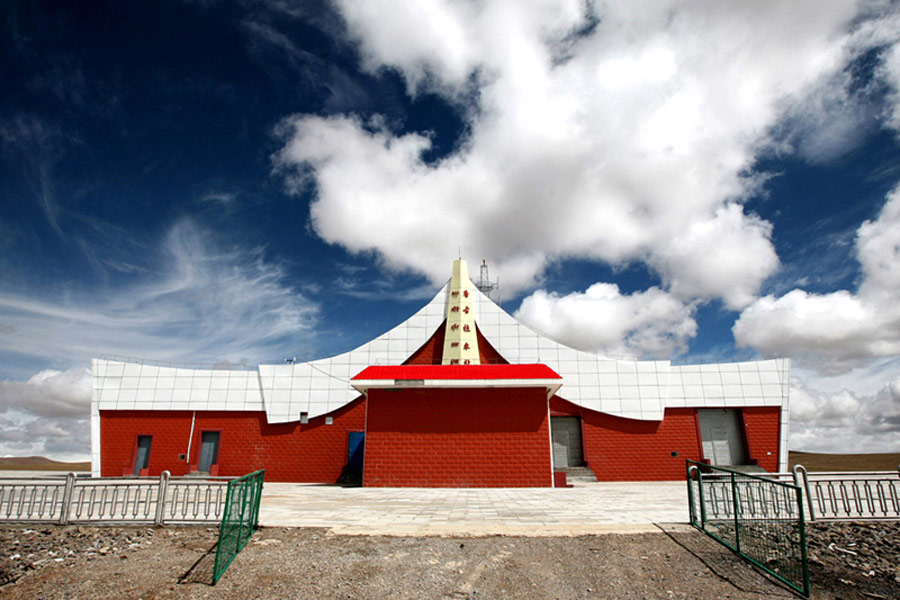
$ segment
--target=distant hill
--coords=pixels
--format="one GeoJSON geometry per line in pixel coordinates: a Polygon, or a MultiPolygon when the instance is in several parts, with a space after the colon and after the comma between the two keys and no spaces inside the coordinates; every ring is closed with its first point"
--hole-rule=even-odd
{"type": "Polygon", "coordinates": [[[801,464],[809,471],[897,471],[900,460],[900,453],[852,454],[832,454],[789,451],[789,465],[791,469],[797,464],[801,464]]]}
{"type": "Polygon", "coordinates": [[[30,457],[6,457],[0,458],[0,470],[21,470],[44,471],[90,471],[91,466],[91,462],[61,462],[38,456],[32,456],[30,457]]]}

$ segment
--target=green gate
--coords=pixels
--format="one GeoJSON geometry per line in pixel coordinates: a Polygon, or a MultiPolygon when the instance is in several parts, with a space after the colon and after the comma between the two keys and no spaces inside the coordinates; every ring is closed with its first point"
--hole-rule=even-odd
{"type": "Polygon", "coordinates": [[[260,470],[230,481],[228,485],[225,505],[222,518],[217,546],[213,576],[213,584],[218,581],[236,556],[247,543],[258,525],[258,514],[265,473],[265,470],[260,470]]]}
{"type": "Polygon", "coordinates": [[[691,524],[718,541],[746,560],[762,569],[805,596],[809,596],[809,577],[802,491],[799,486],[769,478],[749,474],[726,468],[712,466],[686,460],[689,507],[691,524]]]}

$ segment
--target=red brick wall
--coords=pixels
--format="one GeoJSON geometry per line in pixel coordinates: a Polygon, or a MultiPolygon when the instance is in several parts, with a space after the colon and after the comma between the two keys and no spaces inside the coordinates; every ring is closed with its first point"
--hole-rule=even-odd
{"type": "MultiPolygon", "coordinates": [[[[645,421],[621,418],[580,407],[555,395],[550,402],[551,414],[581,416],[582,423],[584,460],[600,481],[651,480],[677,480],[685,477],[685,459],[700,460],[702,452],[695,408],[667,408],[662,421],[645,421]],[[670,455],[673,451],[678,453],[677,458],[670,455]]],[[[766,470],[777,471],[780,407],[743,408],[748,457],[766,470]]]]}
{"type": "MultiPolygon", "coordinates": [[[[445,336],[446,321],[444,321],[430,338],[402,364],[409,365],[441,365],[445,336]]],[[[478,339],[480,360],[481,364],[509,364],[490,343],[476,326],[476,334],[478,339]]]]}
{"type": "Polygon", "coordinates": [[[499,352],[493,347],[487,339],[476,326],[476,331],[479,347],[479,352],[481,364],[509,364],[507,360],[501,356],[499,352]]]}
{"type": "Polygon", "coordinates": [[[746,437],[748,458],[755,460],[758,465],[767,471],[778,472],[778,461],[780,437],[780,407],[744,407],[742,411],[746,437]]]}
{"type": "Polygon", "coordinates": [[[364,486],[433,487],[550,487],[552,474],[546,394],[543,389],[530,388],[518,390],[498,389],[455,390],[441,389],[419,390],[373,390],[369,391],[364,477],[364,486]]]}
{"type": "MultiPolygon", "coordinates": [[[[348,432],[365,430],[365,401],[361,398],[329,414],[333,419],[333,425],[325,425],[325,415],[311,419],[308,423],[268,424],[263,412],[197,411],[190,461],[195,464],[199,457],[201,431],[220,430],[218,463],[221,476],[242,475],[265,467],[267,481],[282,481],[335,483],[347,461],[348,432]]],[[[186,453],[191,424],[192,411],[101,411],[101,467],[103,476],[119,476],[132,473],[136,435],[153,435],[149,464],[149,475],[155,476],[168,469],[173,475],[185,475],[190,466],[177,455],[186,453]]]]}
{"type": "Polygon", "coordinates": [[[402,363],[410,365],[432,365],[441,364],[445,334],[446,319],[428,340],[406,360],[402,363]]]}

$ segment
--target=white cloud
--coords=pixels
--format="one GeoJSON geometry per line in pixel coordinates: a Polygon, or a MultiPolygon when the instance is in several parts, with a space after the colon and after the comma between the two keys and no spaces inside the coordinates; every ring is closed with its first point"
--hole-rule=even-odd
{"type": "Polygon", "coordinates": [[[752,347],[764,354],[799,357],[822,372],[832,373],[844,371],[877,358],[900,354],[900,304],[897,299],[900,289],[900,186],[890,194],[877,219],[864,222],[857,231],[856,252],[864,276],[857,293],[845,290],[824,294],[813,294],[797,288],[780,297],[768,296],[759,299],[745,309],[732,329],[738,345],[752,347]]]}
{"type": "Polygon", "coordinates": [[[715,216],[709,220],[692,222],[684,233],[676,237],[660,250],[656,262],[675,295],[684,298],[722,297],[728,307],[736,309],[741,308],[753,301],[757,285],[777,268],[779,262],[769,240],[772,226],[759,218],[746,216],[739,205],[731,204],[717,210],[715,216]]]}
{"type": "Polygon", "coordinates": [[[881,67],[881,73],[885,80],[888,81],[891,87],[891,91],[889,96],[890,104],[887,109],[887,118],[890,125],[895,129],[900,131],[900,46],[894,46],[885,53],[881,67]]]}
{"type": "Polygon", "coordinates": [[[0,455],[42,455],[64,460],[85,460],[89,455],[89,416],[91,392],[90,370],[86,368],[77,368],[66,371],[42,370],[26,381],[0,381],[0,455]]]}
{"type": "Polygon", "coordinates": [[[692,316],[693,309],[665,292],[655,287],[628,295],[621,294],[616,284],[596,283],[583,292],[575,292],[564,296],[539,290],[524,299],[515,314],[517,318],[539,330],[578,348],[603,354],[667,358],[685,351],[687,343],[696,333],[697,325],[692,316]]]}
{"type": "Polygon", "coordinates": [[[791,448],[796,450],[845,453],[884,452],[896,452],[898,435],[900,435],[900,377],[884,384],[882,388],[872,395],[859,394],[846,389],[824,392],[804,384],[797,379],[792,382],[791,393],[791,448]]]}
{"type": "Polygon", "coordinates": [[[38,372],[27,381],[0,381],[0,412],[7,412],[10,408],[28,413],[37,417],[87,417],[90,404],[91,390],[90,370],[86,368],[78,368],[63,372],[49,369],[38,372]]]}
{"type": "MultiPolygon", "coordinates": [[[[394,69],[406,80],[410,93],[436,92],[461,108],[469,131],[454,153],[431,165],[421,158],[432,142],[425,133],[398,134],[384,122],[348,117],[295,116],[280,129],[286,141],[274,162],[295,193],[313,186],[312,229],[325,240],[357,252],[374,251],[388,267],[425,273],[435,284],[446,279],[445,266],[463,248],[466,255],[490,259],[508,294],[534,286],[548,261],[578,257],[620,265],[642,260],[661,275],[664,289],[684,300],[721,297],[730,308],[742,308],[754,299],[761,284],[778,266],[767,223],[745,212],[738,202],[758,187],[760,179],[747,174],[760,147],[770,144],[769,133],[790,107],[797,119],[828,109],[836,128],[853,122],[855,111],[831,110],[836,102],[802,103],[826,81],[838,81],[843,67],[878,36],[862,36],[855,4],[844,2],[698,4],[674,2],[628,2],[591,5],[580,1],[456,3],[410,0],[385,11],[376,3],[346,1],[339,6],[369,70],[394,69]]],[[[822,140],[810,144],[810,153],[835,150],[822,140]]]]}
{"type": "Polygon", "coordinates": [[[221,245],[210,233],[185,220],[174,225],[161,246],[158,268],[136,283],[87,295],[72,289],[52,300],[12,294],[0,294],[0,352],[43,359],[54,364],[83,364],[103,353],[181,361],[213,360],[270,359],[296,352],[300,334],[311,331],[318,307],[285,283],[282,268],[265,260],[262,249],[243,249],[221,245]]]}

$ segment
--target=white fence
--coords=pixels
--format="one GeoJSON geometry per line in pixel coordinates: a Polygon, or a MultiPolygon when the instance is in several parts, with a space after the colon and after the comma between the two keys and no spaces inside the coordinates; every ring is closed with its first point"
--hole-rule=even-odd
{"type": "Polygon", "coordinates": [[[806,494],[810,520],[819,520],[900,519],[900,468],[896,471],[864,472],[818,472],[808,473],[802,465],[797,465],[791,474],[796,484],[803,487],[806,494]]]}
{"type": "MultiPolygon", "coordinates": [[[[900,520],[900,471],[856,472],[809,472],[801,465],[797,465],[791,473],[755,474],[790,482],[803,489],[806,516],[810,520],[900,520]]],[[[772,518],[780,515],[790,517],[798,507],[778,496],[776,488],[767,488],[754,482],[752,477],[737,476],[741,487],[737,491],[731,478],[713,474],[703,474],[705,485],[704,507],[710,518],[731,518],[735,500],[734,493],[739,491],[737,501],[745,518],[772,518]]]]}
{"type": "Polygon", "coordinates": [[[97,523],[170,524],[217,523],[221,520],[226,497],[228,478],[171,477],[167,470],[159,478],[96,478],[78,477],[73,472],[63,477],[0,478],[0,522],[71,523],[97,523]]]}

